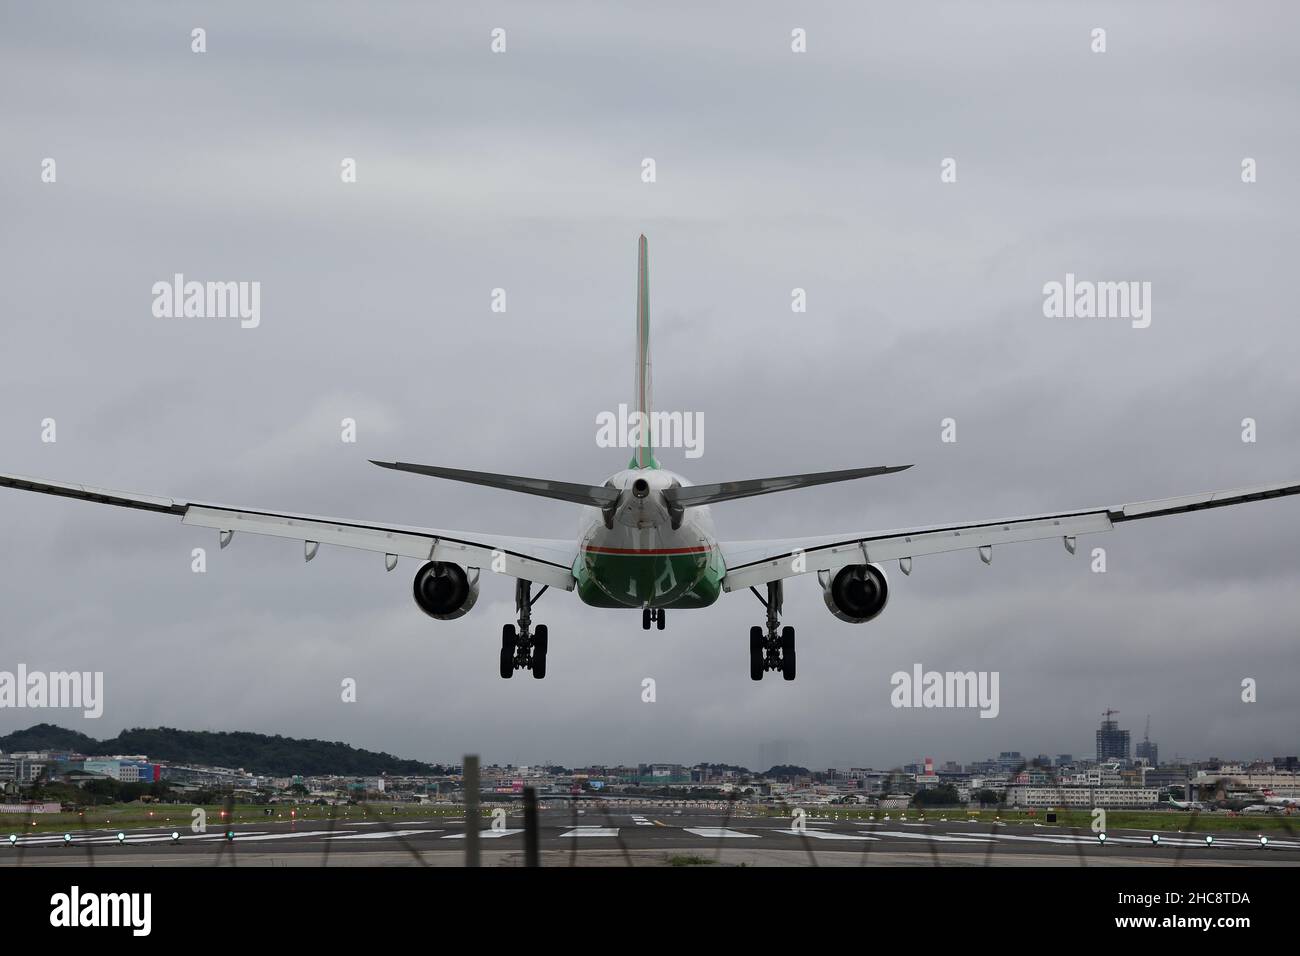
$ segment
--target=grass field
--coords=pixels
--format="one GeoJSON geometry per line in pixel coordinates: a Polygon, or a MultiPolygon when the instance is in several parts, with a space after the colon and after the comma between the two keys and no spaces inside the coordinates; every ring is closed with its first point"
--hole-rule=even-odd
{"type": "MultiPolygon", "coordinates": [[[[170,826],[183,834],[191,832],[195,804],[132,804],[98,806],[79,813],[37,814],[6,814],[0,818],[0,840],[7,840],[9,834],[78,832],[88,830],[128,830],[137,828],[170,826]]],[[[310,805],[287,806],[237,805],[228,810],[223,804],[201,806],[205,813],[208,832],[217,832],[228,823],[243,824],[292,820],[328,823],[331,819],[341,823],[360,821],[426,819],[464,815],[464,807],[447,805],[373,804],[368,805],[325,807],[310,805]]]]}
{"type": "MultiPolygon", "coordinates": [[[[237,805],[229,809],[219,804],[205,805],[207,832],[219,832],[225,824],[251,824],[295,820],[320,824],[388,820],[437,819],[443,817],[464,817],[462,805],[369,804],[352,806],[278,805],[237,805]]],[[[127,830],[151,827],[171,827],[184,834],[190,831],[194,804],[134,804],[104,805],[78,813],[38,814],[6,814],[0,817],[0,842],[11,834],[127,830]]],[[[1104,825],[1110,830],[1213,833],[1222,832],[1289,834],[1300,837],[1300,814],[1230,815],[1226,812],[1150,811],[1107,810],[1104,825]]],[[[1090,830],[1094,819],[1090,810],[1057,811],[1056,823],[1048,824],[1045,811],[997,810],[881,810],[867,807],[847,808],[807,808],[807,820],[849,820],[882,822],[887,813],[891,822],[931,822],[969,820],[991,827],[1000,823],[1015,827],[1050,826],[1090,830]]],[[[792,809],[739,804],[733,816],[791,817],[792,809]]],[[[600,816],[623,811],[617,804],[604,808],[591,803],[584,812],[600,816]]],[[[507,808],[512,817],[521,811],[517,803],[507,808]]],[[[492,809],[482,808],[481,815],[488,817],[492,809]]],[[[637,804],[653,813],[653,805],[637,804]]]]}

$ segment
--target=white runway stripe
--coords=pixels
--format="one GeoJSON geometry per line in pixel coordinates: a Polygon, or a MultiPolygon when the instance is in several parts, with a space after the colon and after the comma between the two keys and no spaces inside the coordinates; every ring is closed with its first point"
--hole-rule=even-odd
{"type": "Polygon", "coordinates": [[[327,838],[333,840],[350,839],[355,840],[360,839],[373,840],[397,838],[414,835],[438,833],[443,831],[436,829],[405,829],[392,831],[372,831],[331,836],[327,838]]]}
{"type": "Polygon", "coordinates": [[[561,838],[574,837],[617,837],[619,833],[619,828],[592,826],[575,828],[559,835],[561,838]]]}
{"type": "Polygon", "coordinates": [[[700,827],[696,828],[684,828],[686,832],[705,838],[758,838],[759,834],[749,833],[719,827],[700,827]]]}
{"type": "Polygon", "coordinates": [[[315,830],[311,831],[284,833],[265,833],[254,835],[246,835],[236,832],[234,843],[293,839],[316,836],[337,834],[338,830],[315,830]]]}
{"type": "Polygon", "coordinates": [[[803,831],[790,829],[788,830],[776,830],[772,832],[796,836],[827,840],[842,840],[873,841],[878,839],[875,835],[839,833],[830,831],[808,830],[803,831]]]}
{"type": "MultiPolygon", "coordinates": [[[[505,837],[525,832],[521,829],[504,829],[498,830],[486,829],[480,831],[480,838],[488,839],[505,837]]],[[[442,839],[465,839],[465,833],[455,833],[442,837],[442,839]]]]}
{"type": "Polygon", "coordinates": [[[888,836],[925,841],[961,843],[989,843],[993,841],[990,837],[968,836],[952,836],[941,834],[912,832],[906,831],[891,831],[877,830],[872,832],[881,836],[888,836]]]}

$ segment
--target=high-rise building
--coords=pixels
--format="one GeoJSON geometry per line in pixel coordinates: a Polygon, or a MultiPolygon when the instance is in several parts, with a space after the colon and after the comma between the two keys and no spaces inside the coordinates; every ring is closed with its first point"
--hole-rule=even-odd
{"type": "Polygon", "coordinates": [[[1098,763],[1117,761],[1125,763],[1130,762],[1130,731],[1119,729],[1117,720],[1112,719],[1112,715],[1119,711],[1107,710],[1099,728],[1096,732],[1096,759],[1098,763]]]}
{"type": "Polygon", "coordinates": [[[1151,767],[1159,767],[1158,754],[1158,745],[1148,739],[1137,743],[1135,749],[1135,756],[1138,758],[1146,758],[1151,767]]]}
{"type": "Polygon", "coordinates": [[[1019,751],[1005,751],[1000,753],[996,761],[998,768],[1006,772],[1014,772],[1020,770],[1025,766],[1026,762],[1019,751]]]}
{"type": "Polygon", "coordinates": [[[1147,717],[1143,740],[1137,744],[1135,755],[1138,759],[1146,758],[1150,767],[1158,767],[1158,746],[1150,740],[1150,716],[1147,717]]]}

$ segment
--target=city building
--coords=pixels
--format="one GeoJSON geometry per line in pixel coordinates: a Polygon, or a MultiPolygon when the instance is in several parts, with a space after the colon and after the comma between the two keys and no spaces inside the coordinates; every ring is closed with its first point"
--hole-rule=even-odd
{"type": "Polygon", "coordinates": [[[1012,807],[1039,808],[1065,807],[1086,808],[1100,807],[1109,808],[1136,808],[1156,806],[1160,792],[1158,788],[1069,786],[1044,787],[1013,785],[1006,790],[1006,804],[1012,807]]]}
{"type": "Polygon", "coordinates": [[[1119,712],[1108,709],[1096,734],[1096,759],[1098,763],[1113,761],[1128,763],[1131,758],[1130,731],[1119,729],[1117,720],[1112,719],[1111,715],[1119,712]]]}

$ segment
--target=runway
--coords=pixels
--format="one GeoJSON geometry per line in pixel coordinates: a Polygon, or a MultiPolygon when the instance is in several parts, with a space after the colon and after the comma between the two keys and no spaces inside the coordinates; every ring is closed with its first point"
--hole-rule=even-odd
{"type": "MultiPolygon", "coordinates": [[[[1300,863],[1300,838],[1283,835],[1264,844],[1252,833],[1217,833],[1208,845],[1204,833],[1160,832],[1157,845],[1149,832],[1113,831],[1102,846],[1094,833],[1044,825],[971,823],[964,820],[807,820],[802,829],[793,828],[789,818],[729,815],[719,812],[619,809],[544,810],[539,813],[540,855],[542,866],[760,865],[765,866],[1012,866],[1202,865],[1225,866],[1292,865],[1300,863]]],[[[60,834],[22,835],[15,844],[0,838],[0,866],[310,866],[401,865],[463,866],[466,834],[463,819],[431,818],[414,820],[269,822],[234,825],[232,840],[219,827],[202,834],[159,828],[124,831],[126,840],[119,842],[116,830],[75,831],[69,843],[60,834]]],[[[522,866],[525,844],[522,817],[518,812],[479,825],[483,866],[522,866]]]]}

